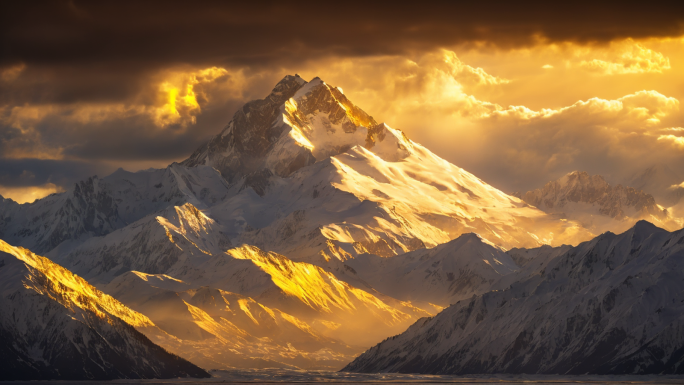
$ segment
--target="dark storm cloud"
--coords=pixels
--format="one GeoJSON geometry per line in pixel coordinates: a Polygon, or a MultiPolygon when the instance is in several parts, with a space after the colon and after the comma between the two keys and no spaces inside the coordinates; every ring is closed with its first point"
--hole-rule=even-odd
{"type": "Polygon", "coordinates": [[[12,84],[1,87],[0,104],[98,102],[123,101],[137,95],[152,73],[177,65],[267,68],[292,67],[305,61],[331,55],[352,56],[413,53],[467,42],[481,42],[502,47],[520,46],[534,44],[538,35],[554,41],[603,42],[618,38],[681,35],[684,30],[684,3],[655,4],[639,2],[622,2],[618,5],[595,2],[460,2],[450,1],[428,2],[359,2],[285,1],[263,2],[190,1],[25,1],[1,2],[0,10],[0,69],[20,63],[26,64],[25,73],[12,84]]]}
{"type": "Polygon", "coordinates": [[[145,68],[123,67],[116,64],[94,66],[84,63],[64,64],[60,63],[52,65],[42,64],[24,66],[20,76],[7,84],[3,84],[0,93],[0,105],[19,105],[27,102],[39,104],[44,103],[58,103],[63,104],[83,102],[100,103],[122,101],[136,95],[147,86],[146,82],[153,73],[145,68]]]}
{"type": "Polygon", "coordinates": [[[61,1],[45,2],[21,1],[4,4],[2,30],[3,40],[1,54],[3,63],[22,61],[34,64],[113,63],[136,66],[141,64],[164,66],[172,62],[203,64],[262,64],[332,53],[345,55],[398,54],[417,48],[428,49],[470,41],[484,41],[505,46],[530,44],[535,33],[553,40],[602,41],[625,37],[681,35],[684,16],[684,4],[672,1],[668,5],[637,2],[622,2],[618,5],[595,2],[535,2],[524,4],[513,2],[343,2],[241,2],[97,1],[61,1]]]}
{"type": "Polygon", "coordinates": [[[208,137],[217,134],[220,130],[231,118],[231,113],[241,105],[243,101],[230,100],[206,110],[198,116],[196,123],[184,128],[177,124],[162,128],[157,127],[147,114],[138,114],[128,117],[116,117],[96,122],[80,122],[65,118],[66,114],[62,109],[44,117],[32,127],[31,131],[22,133],[18,128],[0,124],[0,153],[9,154],[13,149],[17,154],[25,153],[31,156],[31,151],[42,147],[61,148],[61,156],[70,159],[115,160],[178,160],[179,156],[187,155],[206,141],[208,137]]]}
{"type": "MultiPolygon", "coordinates": [[[[73,131],[73,137],[62,138],[64,143],[74,143],[63,152],[68,157],[74,157],[84,159],[113,160],[153,160],[158,159],[171,161],[176,160],[181,156],[188,155],[206,141],[209,137],[217,134],[231,118],[230,114],[242,105],[242,101],[230,101],[203,112],[197,116],[197,123],[185,129],[177,125],[161,129],[155,128],[153,123],[144,117],[137,116],[133,118],[108,121],[91,126],[89,131],[86,126],[77,128],[73,131]]],[[[64,124],[57,120],[53,122],[48,122],[47,125],[64,124]]]]}

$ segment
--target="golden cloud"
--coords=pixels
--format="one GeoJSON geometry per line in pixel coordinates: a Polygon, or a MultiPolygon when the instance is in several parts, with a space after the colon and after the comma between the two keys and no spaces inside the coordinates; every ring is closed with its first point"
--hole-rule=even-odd
{"type": "Polygon", "coordinates": [[[613,42],[605,54],[607,58],[601,59],[584,60],[579,63],[579,66],[588,70],[599,73],[608,75],[642,73],[660,73],[671,68],[669,58],[660,53],[645,47],[642,44],[635,42],[630,38],[620,42],[613,42]]]}
{"type": "Polygon", "coordinates": [[[669,134],[671,135],[662,135],[658,136],[658,141],[661,141],[669,143],[674,146],[680,149],[684,149],[684,137],[673,135],[669,134]]]}
{"type": "MultiPolygon", "coordinates": [[[[160,83],[158,95],[163,104],[159,107],[154,107],[151,112],[154,117],[155,124],[160,127],[178,124],[185,126],[196,123],[196,115],[202,112],[200,103],[208,102],[208,97],[201,87],[214,82],[218,79],[231,76],[225,68],[212,67],[197,71],[189,72],[178,72],[167,74],[168,79],[160,83]]],[[[232,74],[231,79],[231,87],[227,89],[234,92],[242,90],[246,82],[243,72],[239,70],[232,74]]],[[[240,97],[239,93],[234,97],[240,97]]]]}
{"type": "Polygon", "coordinates": [[[587,170],[594,173],[623,177],[655,163],[673,161],[681,155],[671,147],[684,148],[684,138],[673,135],[663,135],[662,120],[679,116],[679,100],[653,91],[640,91],[615,99],[590,98],[562,108],[533,110],[522,106],[498,107],[489,114],[477,118],[477,132],[483,147],[471,151],[473,164],[501,178],[517,179],[523,185],[541,177],[543,181],[552,180],[569,171],[576,170],[587,170]],[[496,154],[495,161],[489,158],[496,154]]]}
{"type": "Polygon", "coordinates": [[[494,107],[473,97],[470,92],[495,88],[510,83],[508,79],[489,74],[482,68],[470,66],[461,61],[454,52],[447,50],[439,50],[410,59],[398,56],[388,56],[335,60],[318,64],[313,68],[304,72],[310,77],[319,76],[331,84],[340,85],[353,90],[353,101],[369,112],[380,115],[400,125],[407,116],[441,116],[459,113],[465,115],[479,115],[489,113],[494,107]]]}
{"type": "Polygon", "coordinates": [[[20,187],[10,187],[0,186],[0,194],[2,197],[11,199],[19,203],[30,203],[38,199],[40,199],[50,194],[64,192],[64,189],[52,183],[48,183],[40,186],[20,187]]]}
{"type": "Polygon", "coordinates": [[[538,111],[534,111],[523,106],[511,106],[505,109],[497,105],[492,105],[496,107],[488,114],[481,115],[482,118],[497,117],[511,117],[522,120],[543,119],[549,119],[558,115],[571,115],[576,118],[592,116],[594,120],[606,123],[612,122],[615,127],[623,127],[635,131],[643,131],[660,122],[661,118],[679,110],[679,101],[675,98],[665,96],[655,91],[640,91],[614,100],[609,100],[598,98],[592,98],[585,101],[579,101],[570,106],[557,109],[542,109],[538,111]]]}
{"type": "Polygon", "coordinates": [[[15,128],[19,129],[23,132],[51,115],[59,115],[62,119],[79,124],[100,123],[106,121],[122,119],[137,116],[148,116],[159,127],[165,127],[178,124],[184,127],[195,123],[196,117],[201,111],[201,106],[209,102],[209,95],[203,90],[223,76],[229,80],[223,84],[224,94],[230,97],[240,97],[247,82],[242,70],[231,72],[223,68],[213,67],[194,71],[168,71],[162,74],[166,78],[151,86],[157,102],[151,105],[140,100],[132,100],[126,103],[83,103],[66,105],[48,104],[15,106],[10,109],[9,114],[4,113],[3,123],[15,128]]]}
{"type": "Polygon", "coordinates": [[[138,124],[146,130],[152,128],[165,129],[174,125],[174,130],[167,131],[174,136],[185,133],[187,127],[196,123],[196,118],[214,97],[223,101],[233,98],[242,101],[244,91],[249,81],[241,69],[230,71],[223,68],[211,67],[206,69],[178,70],[166,70],[156,75],[147,85],[140,89],[138,95],[124,102],[94,103],[81,102],[66,104],[28,104],[12,106],[0,106],[0,121],[9,135],[4,135],[2,157],[11,158],[64,159],[64,154],[70,145],[87,145],[86,142],[65,144],[53,138],[67,135],[79,140],[78,130],[106,125],[127,124],[138,124]]]}

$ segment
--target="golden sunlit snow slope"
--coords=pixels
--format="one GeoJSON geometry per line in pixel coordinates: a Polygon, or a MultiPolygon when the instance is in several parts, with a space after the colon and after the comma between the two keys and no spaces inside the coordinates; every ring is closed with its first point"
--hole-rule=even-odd
{"type": "Polygon", "coordinates": [[[163,378],[183,376],[209,377],[205,371],[155,345],[140,332],[155,340],[170,338],[147,317],[130,309],[115,299],[91,286],[88,282],[46,258],[38,256],[26,249],[12,246],[0,239],[0,336],[2,347],[3,379],[53,379],[74,380],[78,379],[163,378]]]}
{"type": "Polygon", "coordinates": [[[119,276],[102,289],[119,298],[130,307],[145,313],[161,328],[176,339],[159,340],[162,345],[167,346],[195,363],[211,368],[296,367],[311,369],[339,369],[363,348],[351,348],[342,343],[323,336],[314,331],[307,323],[281,311],[267,307],[248,297],[205,286],[191,290],[189,283],[164,275],[153,275],[132,271],[119,276]]]}
{"type": "Polygon", "coordinates": [[[315,265],[299,262],[294,262],[281,255],[271,252],[266,253],[253,246],[244,246],[229,250],[228,254],[237,259],[247,259],[252,261],[269,275],[280,292],[275,297],[268,291],[256,299],[271,306],[313,321],[323,334],[334,336],[350,343],[364,345],[377,338],[380,333],[390,335],[395,330],[404,329],[417,318],[431,314],[408,303],[397,301],[393,307],[368,292],[356,288],[338,279],[332,274],[315,265]],[[329,326],[330,322],[337,324],[332,330],[329,326]]]}
{"type": "Polygon", "coordinates": [[[73,311],[75,307],[93,312],[101,318],[112,316],[118,317],[130,325],[137,327],[151,327],[155,325],[147,317],[130,309],[112,297],[103,293],[92,286],[88,282],[46,258],[39,256],[24,248],[12,246],[0,239],[0,251],[10,254],[25,263],[33,273],[26,277],[23,282],[26,287],[32,289],[57,301],[67,308],[73,311]]]}

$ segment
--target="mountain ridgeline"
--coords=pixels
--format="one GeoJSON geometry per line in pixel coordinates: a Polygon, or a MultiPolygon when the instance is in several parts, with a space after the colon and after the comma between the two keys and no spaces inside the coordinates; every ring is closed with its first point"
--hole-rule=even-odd
{"type": "Polygon", "coordinates": [[[579,174],[519,199],[495,188],[408,138],[403,132],[373,118],[350,101],[341,90],[317,78],[308,82],[296,75],[283,78],[266,98],[245,104],[222,131],[184,161],[164,168],[130,172],[120,169],[108,176],[88,178],[67,191],[26,204],[0,199],[0,236],[5,253],[0,268],[3,311],[0,320],[3,362],[13,363],[0,373],[0,379],[95,379],[208,376],[204,369],[263,368],[444,373],[666,373],[678,371],[681,354],[680,246],[678,235],[642,222],[622,235],[598,234],[597,229],[619,229],[642,212],[664,222],[667,217],[650,195],[624,188],[607,186],[602,179],[579,174]],[[565,215],[575,206],[609,219],[598,226],[594,217],[565,215]]]}
{"type": "Polygon", "coordinates": [[[592,240],[556,253],[540,252],[528,264],[533,268],[519,272],[508,286],[492,291],[457,302],[434,317],[421,319],[400,335],[388,339],[367,351],[346,367],[345,371],[453,374],[498,373],[578,374],[684,374],[684,258],[684,231],[668,232],[641,220],[634,227],[619,235],[606,233],[592,240]]]}
{"type": "Polygon", "coordinates": [[[641,190],[619,184],[614,186],[610,184],[600,175],[591,176],[585,172],[574,171],[557,180],[549,182],[540,189],[529,191],[523,195],[515,194],[528,203],[548,213],[562,218],[575,220],[594,233],[601,233],[607,231],[624,231],[633,225],[637,220],[644,219],[654,223],[666,229],[675,230],[682,227],[682,219],[672,215],[672,209],[668,209],[658,204],[653,196],[641,190]]]}
{"type": "Polygon", "coordinates": [[[150,333],[163,333],[145,316],[129,309],[116,300],[91,286],[84,280],[58,265],[25,249],[11,246],[0,240],[0,305],[3,310],[0,319],[0,358],[3,363],[0,372],[0,378],[6,380],[100,380],[116,378],[150,378],[209,377],[208,373],[198,367],[152,343],[140,330],[150,333]]]}

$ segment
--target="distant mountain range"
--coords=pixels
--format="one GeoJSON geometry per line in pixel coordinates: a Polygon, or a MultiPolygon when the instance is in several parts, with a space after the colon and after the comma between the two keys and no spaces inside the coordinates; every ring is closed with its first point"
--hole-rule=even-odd
{"type": "Polygon", "coordinates": [[[682,228],[682,219],[673,215],[672,211],[657,203],[653,196],[641,190],[621,185],[612,186],[600,175],[591,176],[585,172],[574,171],[555,181],[548,182],[543,188],[529,191],[524,194],[516,194],[524,201],[550,214],[557,215],[561,218],[575,220],[594,233],[601,233],[607,231],[623,231],[627,229],[640,219],[644,219],[670,230],[682,228]]]}
{"type": "MultiPolygon", "coordinates": [[[[307,82],[298,76],[285,76],[266,98],[245,104],[219,134],[181,163],[133,173],[120,169],[108,176],[87,178],[68,191],[24,205],[0,197],[0,238],[13,259],[0,266],[0,275],[13,271],[0,299],[21,318],[3,317],[0,335],[12,348],[2,352],[4,360],[18,363],[0,375],[0,379],[19,378],[52,379],[188,376],[207,376],[203,369],[262,368],[340,369],[373,344],[398,333],[419,333],[427,319],[452,321],[450,313],[481,298],[502,297],[511,313],[499,313],[512,324],[533,306],[509,296],[531,297],[531,291],[505,289],[532,286],[554,263],[580,242],[588,241],[605,228],[617,228],[646,215],[659,224],[669,224],[670,216],[648,194],[622,186],[612,187],[601,178],[576,172],[520,199],[504,193],[436,155],[397,130],[375,120],[350,101],[340,90],[317,78],[307,82]],[[57,272],[71,283],[33,285],[34,260],[42,261],[44,277],[57,272]],[[66,376],[60,351],[84,364],[66,376]],[[32,321],[43,316],[46,302],[57,324],[32,321]],[[20,306],[27,292],[34,298],[31,306],[20,306]],[[606,222],[586,221],[587,213],[606,222]],[[65,337],[61,333],[69,327],[76,331],[65,337]]],[[[346,368],[362,370],[405,370],[387,351],[375,347],[346,368]],[[388,362],[367,359],[380,350],[388,362]]],[[[421,349],[451,349],[467,337],[454,331],[447,337],[427,335],[413,353],[426,357],[421,349]]],[[[556,282],[545,295],[567,301],[581,301],[556,282]]],[[[555,361],[539,371],[552,372],[576,349],[562,345],[555,361]]],[[[486,318],[496,310],[488,308],[474,315],[475,319],[501,328],[497,320],[486,318]]],[[[496,330],[504,343],[528,328],[496,330]]],[[[480,368],[491,371],[533,368],[504,363],[480,368]]],[[[598,280],[592,291],[612,290],[613,280],[598,280]]],[[[662,255],[651,244],[638,255],[662,255]]],[[[614,357],[622,357],[639,344],[632,342],[614,357]]],[[[416,362],[412,370],[434,370],[416,362]]],[[[586,308],[572,309],[583,318],[586,308]]],[[[590,284],[584,278],[572,288],[590,284]]],[[[598,265],[587,265],[591,276],[598,265]]],[[[653,281],[654,288],[670,281],[653,281]]],[[[651,327],[640,320],[634,325],[651,327]]]]}

